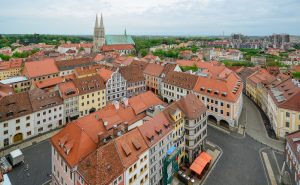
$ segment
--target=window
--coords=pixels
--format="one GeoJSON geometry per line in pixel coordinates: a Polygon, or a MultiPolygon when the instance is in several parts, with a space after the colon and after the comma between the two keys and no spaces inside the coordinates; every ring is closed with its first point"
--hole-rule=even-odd
{"type": "Polygon", "coordinates": [[[17,118],[16,123],[20,123],[20,119],[18,119],[17,118]]]}
{"type": "Polygon", "coordinates": [[[29,120],[30,118],[30,116],[28,116],[27,115],[26,120],[29,120]]]}
{"type": "Polygon", "coordinates": [[[4,146],[8,146],[9,144],[9,139],[8,138],[4,139],[3,143],[4,141],[4,146]]]}
{"type": "Polygon", "coordinates": [[[20,126],[18,126],[17,125],[16,130],[20,130],[20,126]]]}
{"type": "Polygon", "coordinates": [[[26,123],[26,127],[29,127],[30,125],[30,123],[26,123]]]}
{"type": "Polygon", "coordinates": [[[3,126],[3,127],[7,127],[8,125],[8,123],[4,123],[3,126]]]}
{"type": "Polygon", "coordinates": [[[31,135],[31,131],[28,131],[27,134],[27,136],[30,136],[31,135]]]}
{"type": "Polygon", "coordinates": [[[5,134],[3,135],[8,134],[8,130],[5,130],[3,133],[5,134]]]}
{"type": "Polygon", "coordinates": [[[221,102],[221,106],[225,105],[223,104],[225,103],[221,102]]]}
{"type": "Polygon", "coordinates": [[[286,122],[286,127],[289,127],[290,125],[290,123],[288,122],[286,122]]]}
{"type": "Polygon", "coordinates": [[[40,113],[38,113],[37,116],[38,118],[40,115],[40,113]]]}
{"type": "Polygon", "coordinates": [[[227,116],[230,116],[230,114],[231,113],[227,112],[227,116]]]}
{"type": "Polygon", "coordinates": [[[288,112],[286,112],[286,117],[290,117],[290,113],[288,112]]]}
{"type": "Polygon", "coordinates": [[[227,108],[230,108],[230,104],[227,104],[227,108]]]}
{"type": "Polygon", "coordinates": [[[38,128],[38,132],[42,132],[43,131],[43,127],[39,127],[41,128],[38,128]]]}

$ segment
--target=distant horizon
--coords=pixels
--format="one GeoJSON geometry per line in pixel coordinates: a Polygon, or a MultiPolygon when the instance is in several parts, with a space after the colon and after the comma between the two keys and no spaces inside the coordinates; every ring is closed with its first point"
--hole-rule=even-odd
{"type": "MultiPolygon", "coordinates": [[[[148,34],[150,35],[140,34],[128,34],[126,35],[135,36],[139,36],[160,37],[217,37],[215,38],[224,37],[231,37],[231,34],[229,35],[154,35],[148,34]]],[[[41,35],[60,36],[82,36],[93,37],[93,34],[56,34],[38,33],[4,33],[0,33],[0,35],[32,35],[36,34],[41,35]]],[[[263,37],[270,36],[274,34],[288,34],[293,37],[300,37],[300,35],[292,35],[288,33],[275,33],[267,35],[246,35],[242,33],[231,33],[233,34],[242,34],[243,36],[252,37],[263,37]]],[[[104,34],[107,35],[124,35],[122,34],[104,34]]]]}
{"type": "Polygon", "coordinates": [[[119,0],[89,0],[85,1],[73,0],[45,0],[41,1],[35,0],[20,1],[16,0],[5,0],[1,2],[0,11],[0,31],[4,34],[31,34],[35,33],[61,35],[89,35],[93,34],[96,14],[103,14],[105,30],[106,34],[123,34],[126,28],[128,35],[156,35],[179,36],[183,35],[194,36],[216,36],[229,35],[232,33],[242,33],[243,35],[256,36],[272,35],[274,33],[286,33],[292,35],[300,35],[300,0],[254,0],[252,1],[240,0],[150,0],[140,1],[134,0],[127,0],[125,3],[119,0]]]}

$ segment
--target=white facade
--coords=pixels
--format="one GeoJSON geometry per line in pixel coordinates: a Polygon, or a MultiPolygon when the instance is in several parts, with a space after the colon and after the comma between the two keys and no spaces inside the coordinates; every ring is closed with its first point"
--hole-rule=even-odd
{"type": "Polygon", "coordinates": [[[125,177],[124,181],[125,185],[138,185],[142,184],[145,185],[149,185],[149,150],[147,150],[142,154],[140,155],[137,161],[128,168],[126,169],[125,173],[125,177]]]}
{"type": "Polygon", "coordinates": [[[19,142],[34,136],[35,135],[34,128],[34,118],[33,114],[29,114],[24,116],[5,121],[1,122],[0,123],[0,131],[1,129],[0,138],[0,148],[2,148],[19,142]]]}
{"type": "Polygon", "coordinates": [[[41,110],[33,113],[35,121],[34,129],[34,133],[39,134],[50,131],[50,130],[63,126],[65,123],[64,113],[63,104],[61,104],[56,106],[41,110]]]}
{"type": "Polygon", "coordinates": [[[64,114],[66,118],[66,120],[69,118],[75,117],[79,116],[78,99],[78,96],[73,96],[75,97],[71,97],[64,100],[64,114]]]}
{"type": "Polygon", "coordinates": [[[127,89],[126,81],[122,75],[117,71],[113,73],[111,77],[106,83],[106,100],[109,101],[119,100],[122,98],[127,96],[127,89]]]}

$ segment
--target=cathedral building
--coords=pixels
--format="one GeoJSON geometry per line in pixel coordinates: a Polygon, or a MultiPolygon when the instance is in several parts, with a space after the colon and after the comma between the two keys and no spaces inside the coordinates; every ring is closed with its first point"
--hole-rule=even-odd
{"type": "Polygon", "coordinates": [[[124,35],[105,35],[105,31],[102,13],[101,15],[100,24],[98,21],[98,17],[96,14],[96,20],[94,30],[93,42],[94,46],[93,52],[103,51],[101,52],[107,52],[116,51],[122,54],[132,54],[135,50],[134,48],[135,44],[131,36],[126,34],[126,29],[124,35]]]}

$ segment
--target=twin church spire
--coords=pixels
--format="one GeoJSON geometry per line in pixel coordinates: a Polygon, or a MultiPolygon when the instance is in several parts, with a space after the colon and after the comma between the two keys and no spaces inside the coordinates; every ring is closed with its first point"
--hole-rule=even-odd
{"type": "Polygon", "coordinates": [[[95,23],[94,32],[93,40],[94,46],[94,51],[97,52],[98,52],[105,43],[105,31],[104,26],[102,13],[101,12],[100,25],[98,19],[98,15],[96,15],[96,19],[95,23]]]}

